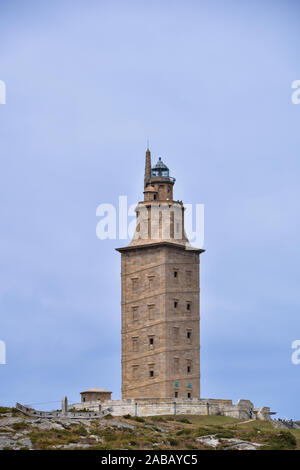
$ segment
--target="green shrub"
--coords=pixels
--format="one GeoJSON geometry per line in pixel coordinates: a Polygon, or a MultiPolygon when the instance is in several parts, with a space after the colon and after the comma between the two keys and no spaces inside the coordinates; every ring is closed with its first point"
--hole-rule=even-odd
{"type": "Polygon", "coordinates": [[[221,432],[217,433],[216,436],[218,438],[232,438],[234,437],[234,433],[232,431],[228,430],[227,431],[226,429],[221,432]]]}
{"type": "Polygon", "coordinates": [[[178,440],[172,438],[168,440],[170,441],[169,442],[171,446],[177,446],[179,442],[178,441],[178,440]]]}
{"type": "Polygon", "coordinates": [[[198,428],[195,432],[196,437],[199,437],[211,434],[211,431],[205,428],[198,428]]]}
{"type": "Polygon", "coordinates": [[[145,420],[145,419],[141,417],[137,416],[136,415],[133,419],[138,422],[143,422],[144,424],[145,420]]]}
{"type": "Polygon", "coordinates": [[[189,424],[193,424],[186,418],[177,418],[177,421],[182,423],[189,424]]]}
{"type": "Polygon", "coordinates": [[[49,432],[45,431],[45,436],[50,435],[48,436],[52,436],[55,438],[61,439],[70,438],[68,437],[72,436],[72,431],[64,429],[65,430],[52,430],[49,432]]]}
{"type": "Polygon", "coordinates": [[[12,411],[11,408],[7,407],[4,407],[0,406],[0,414],[4,414],[8,413],[12,411]]]}
{"type": "Polygon", "coordinates": [[[267,448],[274,450],[292,449],[296,447],[297,443],[295,438],[293,434],[289,431],[282,430],[280,433],[271,436],[271,438],[269,442],[270,446],[266,447],[267,448]]]}
{"type": "Polygon", "coordinates": [[[153,421],[166,422],[166,419],[164,417],[160,416],[152,416],[151,419],[153,421]]]}
{"type": "Polygon", "coordinates": [[[80,426],[80,427],[74,430],[73,432],[77,435],[87,436],[88,434],[88,432],[84,426],[80,426]]]}
{"type": "Polygon", "coordinates": [[[25,422],[17,422],[19,423],[15,423],[11,426],[14,430],[19,431],[23,430],[27,428],[28,428],[28,424],[25,422]]]}
{"type": "Polygon", "coordinates": [[[195,449],[195,445],[194,445],[190,443],[185,443],[185,448],[189,450],[194,450],[195,449]]]}
{"type": "Polygon", "coordinates": [[[154,425],[152,425],[151,428],[152,430],[158,432],[156,433],[161,433],[161,429],[158,427],[154,425]]]}
{"type": "Polygon", "coordinates": [[[191,433],[192,431],[192,429],[182,429],[180,430],[175,434],[179,436],[182,435],[187,435],[191,433]]]}
{"type": "Polygon", "coordinates": [[[112,432],[108,431],[106,431],[102,433],[102,435],[106,441],[110,442],[114,441],[118,439],[118,436],[112,432]]]}
{"type": "Polygon", "coordinates": [[[136,441],[132,440],[128,443],[132,446],[138,446],[138,443],[136,441]]]}

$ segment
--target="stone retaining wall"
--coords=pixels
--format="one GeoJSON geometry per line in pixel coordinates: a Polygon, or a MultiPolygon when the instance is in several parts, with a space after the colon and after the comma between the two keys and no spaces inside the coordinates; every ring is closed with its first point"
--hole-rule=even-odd
{"type": "Polygon", "coordinates": [[[100,402],[89,402],[72,404],[70,407],[79,411],[84,409],[92,411],[99,411],[100,409],[109,408],[112,416],[123,416],[129,414],[133,416],[177,415],[222,415],[240,419],[255,419],[270,420],[270,407],[255,408],[252,402],[248,400],[240,400],[234,405],[231,400],[213,399],[168,399],[164,398],[150,399],[140,399],[135,399],[113,400],[100,402]]]}
{"type": "MultiPolygon", "coordinates": [[[[101,418],[110,413],[111,409],[100,411],[89,410],[88,412],[71,412],[53,411],[49,412],[36,410],[30,407],[27,407],[16,402],[15,408],[19,411],[28,416],[33,417],[49,418],[53,418],[82,419],[97,419],[101,418]]],[[[98,403],[98,410],[99,410],[99,401],[98,403]]]]}

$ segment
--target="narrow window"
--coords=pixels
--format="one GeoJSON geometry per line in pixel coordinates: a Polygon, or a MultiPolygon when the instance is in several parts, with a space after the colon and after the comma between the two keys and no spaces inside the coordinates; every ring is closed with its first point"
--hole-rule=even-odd
{"type": "Polygon", "coordinates": [[[136,321],[138,318],[138,307],[136,306],[132,308],[132,317],[133,321],[136,321]]]}
{"type": "Polygon", "coordinates": [[[178,391],[175,391],[174,396],[176,398],[178,398],[178,391]]]}
{"type": "Polygon", "coordinates": [[[158,195],[160,200],[164,200],[165,199],[164,194],[164,185],[159,185],[158,191],[158,195]]]}
{"type": "Polygon", "coordinates": [[[174,301],[174,308],[177,308],[178,304],[178,302],[176,301],[174,301]]]}
{"type": "Polygon", "coordinates": [[[191,309],[191,304],[189,303],[187,303],[187,310],[190,311],[191,309]]]}
{"type": "Polygon", "coordinates": [[[178,276],[178,272],[176,271],[174,271],[174,278],[177,278],[178,276]]]}
{"type": "Polygon", "coordinates": [[[191,343],[192,341],[192,331],[193,330],[190,329],[186,330],[186,333],[187,343],[191,343]]]}
{"type": "Polygon", "coordinates": [[[150,378],[153,378],[154,376],[154,370],[151,369],[149,372],[150,378]]]}
{"type": "Polygon", "coordinates": [[[191,393],[189,391],[187,394],[187,398],[191,399],[189,398],[191,398],[191,393]]]}
{"type": "Polygon", "coordinates": [[[150,290],[153,289],[154,280],[154,276],[148,276],[148,286],[150,290]]]}
{"type": "Polygon", "coordinates": [[[174,341],[176,344],[179,340],[179,327],[173,327],[173,331],[174,341]]]}
{"type": "Polygon", "coordinates": [[[154,305],[148,305],[148,319],[150,320],[154,320],[155,318],[155,316],[154,305]]]}
{"type": "Polygon", "coordinates": [[[155,193],[153,196],[154,201],[155,200],[157,200],[157,195],[155,193]]]}
{"type": "Polygon", "coordinates": [[[132,348],[133,352],[138,352],[138,337],[133,337],[132,340],[132,348]]]}
{"type": "Polygon", "coordinates": [[[132,368],[132,377],[134,380],[138,379],[138,365],[134,365],[132,368]]]}

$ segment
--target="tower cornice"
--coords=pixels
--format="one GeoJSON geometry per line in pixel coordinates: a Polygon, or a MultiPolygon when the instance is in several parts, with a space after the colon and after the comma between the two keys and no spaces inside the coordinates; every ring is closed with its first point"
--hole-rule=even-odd
{"type": "Polygon", "coordinates": [[[205,252],[205,251],[206,250],[197,248],[184,245],[184,244],[168,242],[169,241],[160,241],[156,242],[151,242],[138,245],[129,245],[125,247],[117,248],[115,248],[116,251],[121,252],[131,251],[136,249],[140,249],[154,247],[160,246],[161,247],[167,246],[175,249],[179,249],[184,250],[189,252],[200,253],[198,254],[205,252]]]}

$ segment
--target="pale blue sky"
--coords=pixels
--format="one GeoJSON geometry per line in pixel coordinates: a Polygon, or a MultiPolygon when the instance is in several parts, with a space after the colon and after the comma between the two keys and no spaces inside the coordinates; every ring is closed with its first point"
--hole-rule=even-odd
{"type": "MultiPolygon", "coordinates": [[[[1,153],[0,190],[1,239],[0,250],[0,338],[7,343],[7,365],[0,365],[0,404],[55,402],[66,394],[72,402],[79,400],[79,392],[88,387],[103,387],[113,390],[113,399],[120,396],[120,255],[113,249],[127,242],[98,240],[95,235],[97,206],[102,202],[117,203],[119,195],[128,195],[129,204],[142,198],[144,154],[148,136],[153,157],[163,156],[176,180],[175,197],[185,203],[205,203],[205,253],[201,258],[201,384],[203,397],[250,398],[257,406],[269,405],[282,416],[300,418],[299,391],[300,366],[291,364],[291,342],[300,338],[299,305],[300,247],[299,129],[300,107],[291,103],[291,82],[299,78],[300,4],[296,1],[279,0],[175,1],[47,1],[1,1],[0,12],[0,77],[7,85],[7,105],[0,105],[0,131],[1,153]]],[[[54,403],[37,406],[44,409],[59,406],[54,403]]]]}

